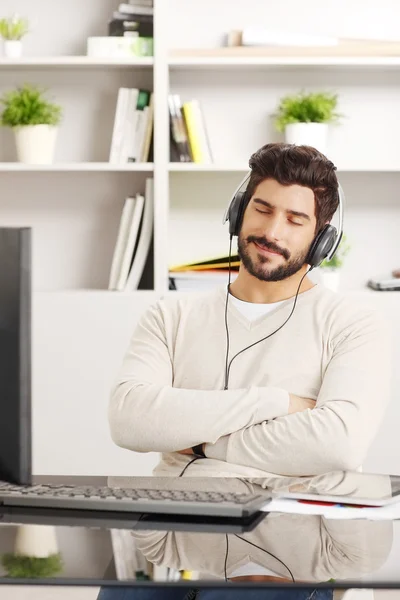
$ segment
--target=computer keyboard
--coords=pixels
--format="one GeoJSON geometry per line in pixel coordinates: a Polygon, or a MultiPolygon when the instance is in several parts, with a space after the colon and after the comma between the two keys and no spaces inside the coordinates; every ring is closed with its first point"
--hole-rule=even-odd
{"type": "Polygon", "coordinates": [[[179,512],[195,514],[201,514],[210,513],[232,515],[248,514],[267,501],[266,497],[258,494],[216,491],[131,488],[113,488],[105,486],[65,485],[44,484],[28,486],[21,486],[0,482],[0,500],[4,503],[8,503],[27,506],[50,506],[68,508],[86,508],[90,510],[107,510],[140,511],[164,513],[179,512]]]}
{"type": "Polygon", "coordinates": [[[246,494],[199,491],[164,490],[144,489],[132,489],[112,488],[104,486],[97,487],[89,486],[49,485],[44,484],[31,486],[15,486],[11,484],[4,484],[0,486],[0,491],[17,495],[26,495],[62,497],[75,498],[73,497],[86,498],[114,498],[118,500],[142,500],[147,499],[156,500],[171,500],[193,502],[210,502],[214,503],[227,502],[231,502],[237,504],[244,504],[254,497],[246,494]]]}

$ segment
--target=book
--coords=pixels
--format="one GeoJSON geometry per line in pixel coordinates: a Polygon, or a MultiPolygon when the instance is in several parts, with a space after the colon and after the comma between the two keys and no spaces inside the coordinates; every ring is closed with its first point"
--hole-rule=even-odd
{"type": "Polygon", "coordinates": [[[315,46],[320,47],[329,46],[327,47],[337,46],[339,42],[339,38],[332,36],[324,36],[311,34],[295,33],[279,30],[266,28],[262,26],[251,26],[243,29],[241,43],[244,46],[281,46],[286,47],[290,46],[303,47],[315,46]]]}
{"type": "Polygon", "coordinates": [[[208,137],[202,110],[198,100],[191,100],[183,104],[182,108],[188,134],[188,137],[191,154],[195,163],[212,163],[213,161],[208,137]]]}
{"type": "MultiPolygon", "coordinates": [[[[133,13],[121,13],[118,11],[113,11],[112,18],[108,23],[108,37],[122,37],[129,38],[132,42],[132,39],[137,37],[146,39],[153,38],[154,31],[153,16],[133,13]]],[[[141,45],[139,43],[135,50],[137,54],[141,49],[141,45]]]]}
{"type": "Polygon", "coordinates": [[[124,136],[124,131],[128,114],[130,93],[129,88],[122,87],[118,89],[118,94],[114,121],[110,151],[109,162],[115,164],[121,162],[122,151],[124,136]]]}
{"type": "Polygon", "coordinates": [[[146,178],[145,194],[145,198],[142,223],[141,224],[138,242],[133,260],[126,284],[125,289],[131,291],[138,289],[139,285],[144,269],[150,248],[153,232],[153,215],[154,211],[153,206],[153,178],[146,178]]]}
{"type": "Polygon", "coordinates": [[[151,141],[152,141],[153,128],[154,114],[154,96],[151,92],[148,106],[146,106],[144,110],[145,116],[145,123],[143,137],[140,149],[139,160],[141,162],[147,162],[149,161],[151,141]]]}
{"type": "Polygon", "coordinates": [[[132,580],[145,579],[141,574],[149,574],[151,566],[141,551],[137,548],[135,539],[133,538],[130,530],[118,529],[111,529],[111,540],[117,580],[132,580]]]}
{"type": "Polygon", "coordinates": [[[134,14],[153,15],[154,10],[152,6],[146,5],[136,2],[133,4],[121,3],[118,7],[118,12],[123,13],[130,14],[134,14]]]}
{"type": "Polygon", "coordinates": [[[117,164],[131,162],[149,161],[150,152],[153,128],[153,105],[152,94],[149,90],[133,88],[120,88],[118,92],[109,159],[110,163],[117,164]]]}
{"type": "Polygon", "coordinates": [[[137,123],[138,120],[137,105],[140,92],[137,88],[129,89],[128,104],[128,109],[124,131],[122,149],[120,156],[120,162],[125,163],[134,161],[135,147],[135,141],[138,124],[137,123]]]}
{"type": "MultiPolygon", "coordinates": [[[[198,262],[179,265],[170,268],[170,271],[177,272],[182,271],[195,270],[199,270],[221,268],[229,268],[229,256],[222,256],[217,258],[210,258],[210,259],[198,262]]],[[[240,264],[239,255],[235,254],[230,257],[231,268],[238,268],[240,264]]]]}
{"type": "Polygon", "coordinates": [[[153,0],[128,0],[128,3],[131,5],[136,5],[153,7],[153,0]]]}
{"type": "Polygon", "coordinates": [[[144,206],[144,196],[140,194],[136,194],[134,201],[134,207],[132,213],[125,245],[121,261],[115,289],[122,292],[126,286],[129,273],[135,257],[135,252],[138,245],[138,241],[144,206]]]}
{"type": "MultiPolygon", "coordinates": [[[[188,271],[182,272],[169,272],[169,289],[178,291],[205,290],[211,289],[218,286],[227,285],[229,281],[229,270],[225,269],[220,269],[218,270],[188,271]]],[[[235,280],[238,274],[238,271],[231,271],[231,283],[235,280]]]]}
{"type": "Polygon", "coordinates": [[[171,147],[171,162],[191,162],[192,158],[190,153],[188,137],[186,125],[182,114],[180,96],[171,94],[168,97],[168,102],[170,117],[171,147]]]}
{"type": "Polygon", "coordinates": [[[125,249],[131,224],[135,200],[133,197],[129,197],[125,200],[122,212],[112,262],[109,280],[108,289],[111,290],[116,289],[117,283],[119,276],[122,259],[125,249]]]}
{"type": "Polygon", "coordinates": [[[146,110],[148,106],[150,98],[150,91],[139,89],[135,111],[135,127],[131,141],[131,152],[128,158],[128,161],[135,162],[139,162],[141,157],[144,140],[147,121],[147,114],[146,110]]]}

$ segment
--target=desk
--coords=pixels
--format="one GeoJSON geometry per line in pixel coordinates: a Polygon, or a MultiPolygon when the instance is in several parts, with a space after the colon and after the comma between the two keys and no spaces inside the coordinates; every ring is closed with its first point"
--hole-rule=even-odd
{"type": "MultiPolygon", "coordinates": [[[[144,585],[139,581],[132,581],[136,571],[144,571],[156,581],[173,585],[173,580],[179,578],[182,570],[192,572],[193,581],[178,581],[178,585],[190,587],[224,586],[225,573],[229,579],[235,576],[235,582],[227,585],[254,587],[256,583],[237,579],[250,562],[272,575],[281,578],[279,583],[268,581],[262,582],[263,587],[281,586],[298,587],[326,587],[329,580],[334,579],[336,589],[343,589],[363,587],[377,588],[390,586],[400,588],[400,521],[343,520],[337,519],[331,520],[319,515],[288,514],[276,512],[267,514],[252,530],[241,534],[192,531],[190,525],[184,530],[171,528],[167,531],[161,528],[126,530],[111,530],[116,556],[117,572],[122,580],[128,578],[131,585],[144,585]],[[226,555],[228,536],[228,557],[226,555]]],[[[103,580],[67,578],[61,577],[48,582],[24,582],[24,600],[31,600],[41,583],[69,586],[48,597],[87,600],[95,600],[98,587],[110,579],[110,585],[127,585],[127,581],[118,581],[110,574],[103,580]],[[79,585],[83,586],[81,596],[77,595],[79,585]]],[[[264,482],[230,478],[230,485],[239,491],[246,489],[252,492],[261,488],[264,482]]],[[[18,587],[0,588],[0,598],[7,600],[17,600],[18,587]],[[7,589],[7,595],[1,593],[7,589]]],[[[109,478],[110,486],[123,485],[128,488],[134,484],[135,478],[109,478]]],[[[213,489],[225,490],[226,480],[212,478],[213,489]]],[[[195,487],[200,483],[193,477],[189,483],[195,487]]],[[[71,516],[70,524],[73,528],[77,524],[71,516]]],[[[1,584],[10,584],[10,580],[2,579],[1,584]]],[[[46,598],[47,586],[40,599],[46,598]]],[[[175,481],[168,477],[168,485],[175,481]]]]}

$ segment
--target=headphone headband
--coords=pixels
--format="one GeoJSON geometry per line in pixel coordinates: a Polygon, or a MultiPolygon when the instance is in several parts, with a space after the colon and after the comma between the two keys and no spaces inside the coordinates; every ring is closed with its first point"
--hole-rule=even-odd
{"type": "Polygon", "coordinates": [[[345,195],[342,187],[339,181],[338,183],[338,188],[339,202],[338,211],[339,223],[338,228],[339,226],[337,237],[332,249],[327,256],[327,260],[331,260],[338,248],[342,239],[343,235],[343,215],[344,211],[343,209],[345,202],[345,195]]]}
{"type": "Polygon", "coordinates": [[[242,187],[250,178],[252,172],[253,171],[249,170],[241,181],[240,183],[235,190],[231,199],[224,213],[223,219],[222,222],[223,226],[229,219],[229,214],[231,206],[242,187]]]}
{"type": "MultiPolygon", "coordinates": [[[[339,246],[343,236],[343,218],[345,198],[344,191],[339,181],[338,183],[338,193],[339,197],[338,214],[339,222],[338,229],[329,224],[325,225],[322,231],[317,234],[311,246],[307,262],[313,268],[320,265],[324,259],[331,261],[339,246]]],[[[246,196],[246,190],[242,192],[241,190],[244,185],[250,178],[252,171],[249,170],[236,189],[224,214],[222,222],[224,224],[229,220],[229,234],[238,236],[245,208],[246,196]]]]}

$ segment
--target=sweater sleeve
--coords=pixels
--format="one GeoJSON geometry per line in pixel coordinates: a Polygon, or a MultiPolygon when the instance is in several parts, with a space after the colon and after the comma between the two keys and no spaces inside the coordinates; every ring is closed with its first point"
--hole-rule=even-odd
{"type": "Polygon", "coordinates": [[[353,470],[361,465],[381,423],[390,395],[391,363],[391,347],[387,324],[376,312],[368,310],[363,312],[338,335],[338,339],[333,341],[332,355],[325,372],[315,408],[292,414],[244,428],[220,439],[214,444],[207,444],[204,449],[207,457],[256,468],[280,475],[299,476],[314,475],[333,470],[353,470]]]}
{"type": "Polygon", "coordinates": [[[169,452],[182,450],[207,441],[215,442],[221,437],[254,424],[286,414],[289,409],[289,394],[286,390],[272,387],[266,388],[250,387],[246,389],[226,390],[205,390],[173,388],[173,366],[162,313],[158,304],[146,311],[135,330],[111,395],[108,411],[109,424],[112,439],[118,446],[139,452],[169,452]]]}

